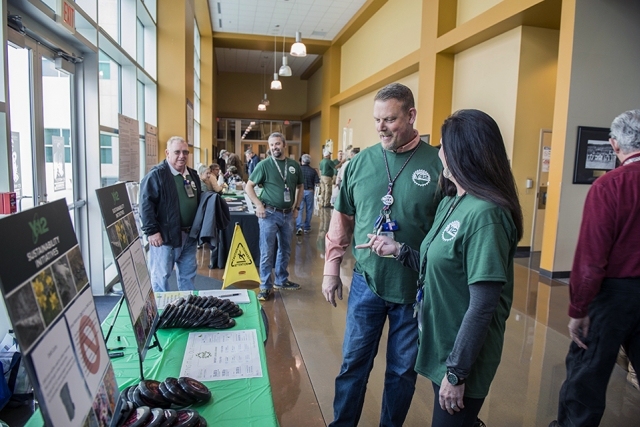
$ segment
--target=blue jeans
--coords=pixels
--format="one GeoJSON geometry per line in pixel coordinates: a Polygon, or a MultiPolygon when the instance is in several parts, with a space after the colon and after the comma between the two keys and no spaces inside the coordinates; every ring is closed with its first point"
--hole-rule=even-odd
{"type": "Polygon", "coordinates": [[[302,201],[300,210],[297,218],[296,223],[297,228],[303,228],[302,222],[303,224],[302,215],[304,210],[305,214],[304,225],[304,230],[311,230],[310,224],[314,207],[314,190],[304,190],[304,195],[302,201]]]}
{"type": "Polygon", "coordinates": [[[285,283],[288,279],[289,274],[287,270],[291,252],[291,242],[294,232],[294,220],[292,212],[286,214],[276,211],[272,208],[265,208],[266,218],[259,218],[260,234],[260,264],[259,273],[261,281],[260,289],[270,289],[274,286],[271,277],[271,272],[274,267],[274,259],[275,261],[275,279],[277,284],[285,283]],[[277,255],[275,254],[276,242],[277,238],[277,255]]]}
{"type": "Polygon", "coordinates": [[[197,247],[196,239],[189,238],[187,233],[182,232],[182,246],[175,248],[165,245],[158,247],[149,245],[149,265],[152,285],[154,292],[163,292],[169,290],[168,280],[172,273],[175,263],[178,288],[181,291],[194,290],[194,286],[197,267],[196,255],[197,247]]]}
{"type": "Polygon", "coordinates": [[[414,369],[418,348],[418,333],[417,322],[413,315],[412,304],[397,304],[388,302],[375,295],[369,288],[363,276],[354,272],[349,296],[343,350],[343,361],[340,372],[336,380],[334,403],[334,421],[329,426],[356,426],[360,418],[367,384],[387,316],[389,320],[389,329],[386,359],[387,363],[380,421],[380,426],[400,426],[404,423],[414,392],[417,375],[414,369]]]}

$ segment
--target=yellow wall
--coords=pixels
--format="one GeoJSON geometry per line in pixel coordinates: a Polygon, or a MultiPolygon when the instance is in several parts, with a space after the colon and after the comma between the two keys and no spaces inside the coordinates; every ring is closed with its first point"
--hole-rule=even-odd
{"type": "Polygon", "coordinates": [[[158,7],[158,129],[159,158],[162,158],[169,137],[176,135],[187,137],[186,118],[186,99],[193,101],[194,73],[193,67],[194,15],[193,0],[177,0],[169,2],[162,2],[162,7],[158,7]]]}
{"type": "Polygon", "coordinates": [[[320,106],[322,102],[322,79],[323,67],[320,67],[307,81],[307,86],[308,90],[307,95],[307,111],[308,111],[320,106]]]}
{"type": "Polygon", "coordinates": [[[454,63],[454,72],[452,106],[452,112],[461,109],[472,108],[481,110],[492,116],[499,126],[504,140],[508,155],[511,159],[513,148],[513,141],[515,121],[520,49],[522,30],[518,27],[456,55],[454,63]]]}
{"type": "MultiPolygon", "coordinates": [[[[342,149],[342,128],[346,126],[348,120],[351,119],[350,129],[353,128],[353,146],[363,149],[379,142],[373,118],[373,110],[374,98],[378,90],[369,93],[355,100],[341,106],[339,115],[340,141],[339,149],[342,149]]],[[[419,92],[418,87],[418,72],[397,81],[412,89],[413,95],[417,106],[419,92]]]]}
{"type": "Polygon", "coordinates": [[[279,91],[270,90],[270,76],[267,74],[266,91],[270,104],[265,112],[258,112],[257,107],[264,94],[263,83],[263,76],[259,74],[241,73],[219,73],[216,84],[217,108],[218,116],[233,117],[252,117],[256,119],[288,116],[292,120],[298,120],[307,110],[307,81],[302,80],[298,77],[290,77],[282,78],[283,89],[279,91]]]}
{"type": "Polygon", "coordinates": [[[458,0],[457,9],[457,25],[459,26],[484,12],[499,3],[504,0],[458,0]]]}
{"type": "Polygon", "coordinates": [[[532,27],[522,27],[522,38],[518,84],[512,170],[519,190],[520,202],[523,211],[524,221],[524,235],[518,246],[532,246],[531,242],[537,185],[536,178],[538,167],[538,157],[540,142],[540,129],[552,129],[557,66],[559,31],[532,27]],[[534,180],[534,188],[526,189],[526,181],[529,178],[534,180]]]}
{"type": "Polygon", "coordinates": [[[420,48],[420,35],[422,0],[389,0],[373,17],[342,46],[341,55],[340,90],[343,91],[381,70],[400,59],[420,48]]]}
{"type": "Polygon", "coordinates": [[[324,144],[321,138],[321,116],[316,116],[310,120],[310,148],[308,152],[311,157],[311,161],[310,165],[315,168],[319,167],[319,163],[322,158],[322,148],[324,144]]]}

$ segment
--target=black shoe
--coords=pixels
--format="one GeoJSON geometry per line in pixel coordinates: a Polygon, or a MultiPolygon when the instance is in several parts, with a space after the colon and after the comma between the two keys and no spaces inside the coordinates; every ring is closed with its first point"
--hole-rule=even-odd
{"type": "Polygon", "coordinates": [[[473,427],[487,427],[486,425],[483,421],[478,418],[477,419],[475,423],[474,423],[473,427]]]}
{"type": "Polygon", "coordinates": [[[303,231],[303,229],[302,228],[298,228],[296,232],[296,235],[302,235],[303,231]]]}
{"type": "Polygon", "coordinates": [[[300,289],[300,285],[295,283],[288,280],[282,284],[274,284],[274,288],[281,290],[298,290],[300,289]]]}
{"type": "Polygon", "coordinates": [[[549,427],[560,427],[560,426],[557,420],[552,421],[549,425],[549,427]]]}
{"type": "Polygon", "coordinates": [[[259,301],[268,301],[270,297],[271,291],[271,289],[261,289],[257,297],[259,301]]]}

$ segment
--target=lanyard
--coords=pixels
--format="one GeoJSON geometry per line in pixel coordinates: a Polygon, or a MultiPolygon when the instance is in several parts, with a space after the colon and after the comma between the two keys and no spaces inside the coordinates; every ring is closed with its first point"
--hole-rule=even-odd
{"type": "Polygon", "coordinates": [[[394,201],[392,194],[394,184],[397,179],[408,163],[417,151],[420,145],[419,142],[404,163],[398,172],[392,180],[387,159],[385,148],[380,148],[382,149],[388,180],[388,189],[387,194],[382,198],[384,206],[382,210],[389,210],[394,201]]]}
{"type": "Polygon", "coordinates": [[[423,287],[426,273],[427,253],[430,246],[438,235],[439,235],[444,224],[462,200],[467,194],[466,192],[454,201],[439,225],[431,240],[427,245],[425,249],[425,253],[421,264],[420,275],[418,281],[418,287],[420,291],[423,287]]]}
{"type": "Polygon", "coordinates": [[[280,175],[283,180],[285,184],[285,188],[288,188],[286,180],[287,172],[287,159],[285,156],[284,175],[280,169],[278,164],[275,158],[272,155],[271,159],[272,158],[280,175]]]}
{"type": "Polygon", "coordinates": [[[629,158],[621,165],[624,166],[631,163],[640,161],[640,156],[637,157],[629,158]]]}

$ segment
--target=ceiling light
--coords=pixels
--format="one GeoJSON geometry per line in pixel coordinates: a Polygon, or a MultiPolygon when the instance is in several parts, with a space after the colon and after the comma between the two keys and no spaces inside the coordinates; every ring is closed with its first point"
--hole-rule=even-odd
{"type": "MultiPolygon", "coordinates": [[[[262,67],[263,71],[263,90],[265,91],[264,96],[264,97],[260,102],[258,106],[258,110],[261,111],[266,111],[266,106],[269,105],[269,101],[267,99],[266,91],[265,87],[266,77],[265,67],[263,63],[262,67]]],[[[249,127],[249,128],[254,124],[253,121],[249,127]]]]}
{"type": "Polygon", "coordinates": [[[266,106],[269,106],[270,103],[268,99],[267,100],[267,95],[265,92],[264,97],[261,102],[263,104],[266,106]]]}
{"type": "Polygon", "coordinates": [[[279,70],[278,75],[287,77],[292,75],[292,71],[290,67],[288,65],[288,59],[285,53],[285,38],[283,34],[283,52],[282,65],[279,70]]]}
{"type": "Polygon", "coordinates": [[[274,79],[271,83],[271,90],[281,90],[282,88],[282,84],[279,80],[278,77],[278,73],[274,73],[274,79]]]}
{"type": "Polygon", "coordinates": [[[262,103],[261,102],[258,106],[258,110],[261,111],[266,111],[266,106],[262,103]]]}
{"type": "Polygon", "coordinates": [[[274,66],[274,79],[271,83],[271,90],[281,90],[282,88],[282,84],[278,79],[278,74],[276,71],[276,57],[277,59],[276,45],[277,39],[276,41],[276,37],[274,34],[274,62],[273,60],[274,66]]]}
{"type": "Polygon", "coordinates": [[[296,31],[296,42],[292,45],[291,50],[290,52],[291,56],[298,57],[305,57],[307,54],[306,50],[306,46],[301,42],[301,33],[298,31],[296,31]]]}

